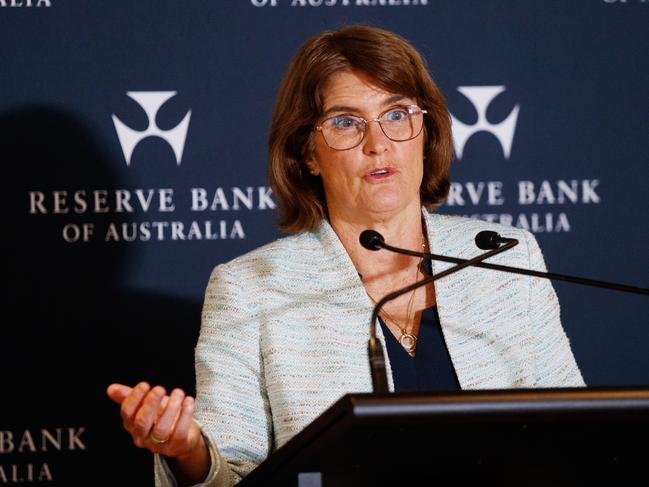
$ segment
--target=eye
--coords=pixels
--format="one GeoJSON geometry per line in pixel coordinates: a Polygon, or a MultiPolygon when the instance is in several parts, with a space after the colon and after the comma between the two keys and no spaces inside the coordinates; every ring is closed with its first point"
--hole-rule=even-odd
{"type": "Polygon", "coordinates": [[[352,116],[348,115],[341,115],[330,118],[324,123],[331,127],[336,129],[343,130],[356,129],[362,125],[362,121],[357,117],[352,116]]]}
{"type": "Polygon", "coordinates": [[[409,113],[407,109],[401,107],[390,110],[383,115],[382,119],[389,122],[400,122],[405,120],[409,117],[409,113]]]}

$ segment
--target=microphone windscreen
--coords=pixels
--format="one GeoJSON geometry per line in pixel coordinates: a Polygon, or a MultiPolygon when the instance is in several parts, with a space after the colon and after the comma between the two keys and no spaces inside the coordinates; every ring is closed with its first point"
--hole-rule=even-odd
{"type": "Polygon", "coordinates": [[[495,249],[498,248],[501,242],[501,236],[497,232],[491,231],[481,231],[476,235],[475,239],[475,243],[480,249],[485,250],[495,249]]]}
{"type": "Polygon", "coordinates": [[[364,230],[360,235],[359,240],[362,246],[366,249],[376,251],[381,249],[384,242],[384,238],[379,232],[372,230],[364,230]]]}

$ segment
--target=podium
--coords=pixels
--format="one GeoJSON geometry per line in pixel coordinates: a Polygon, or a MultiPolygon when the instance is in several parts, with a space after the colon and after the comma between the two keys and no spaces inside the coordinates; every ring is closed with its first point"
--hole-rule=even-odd
{"type": "Polygon", "coordinates": [[[628,388],[546,389],[377,394],[346,394],[303,430],[271,455],[240,483],[241,487],[263,486],[268,487],[459,486],[518,486],[645,485],[649,482],[649,387],[628,388]]]}

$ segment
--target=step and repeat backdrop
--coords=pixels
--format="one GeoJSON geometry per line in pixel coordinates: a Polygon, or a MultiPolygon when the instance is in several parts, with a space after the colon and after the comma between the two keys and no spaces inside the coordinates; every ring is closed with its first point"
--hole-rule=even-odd
{"type": "MultiPolygon", "coordinates": [[[[152,455],[133,446],[121,426],[118,409],[104,394],[108,383],[147,381],[194,391],[193,349],[198,334],[203,293],[212,267],[281,236],[276,226],[276,201],[267,181],[266,130],[280,79],[295,50],[312,34],[347,24],[364,23],[392,30],[408,38],[422,53],[447,100],[453,120],[455,152],[452,192],[438,211],[484,219],[531,230],[539,240],[550,271],[647,287],[649,280],[649,1],[637,0],[228,0],[176,1],[0,0],[0,155],[3,171],[3,321],[0,331],[0,485],[152,485],[152,455]]],[[[556,282],[564,324],[587,382],[593,386],[649,385],[649,302],[642,296],[556,282]]]]}

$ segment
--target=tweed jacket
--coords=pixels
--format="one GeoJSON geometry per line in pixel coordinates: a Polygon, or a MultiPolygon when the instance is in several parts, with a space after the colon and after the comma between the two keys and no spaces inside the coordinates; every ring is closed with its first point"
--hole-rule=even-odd
{"type": "MultiPolygon", "coordinates": [[[[200,336],[195,352],[197,397],[195,417],[207,439],[212,457],[212,468],[204,485],[209,487],[233,485],[347,392],[371,392],[367,350],[372,304],[352,262],[331,226],[324,221],[316,231],[283,238],[215,268],[206,289],[200,336]]],[[[584,382],[559,319],[559,303],[549,280],[472,267],[436,281],[435,292],[441,328],[462,389],[494,389],[583,386],[584,382]]],[[[431,252],[466,259],[480,254],[473,240],[478,231],[491,230],[520,241],[516,247],[488,260],[493,263],[545,271],[542,254],[533,235],[527,231],[471,219],[433,214],[423,210],[431,252]]],[[[165,462],[156,455],[156,485],[175,485],[165,462]]],[[[453,264],[433,262],[434,275],[453,264]]],[[[389,360],[387,370],[391,389],[393,385],[389,360]]],[[[377,326],[381,343],[385,339],[377,326]]]]}

